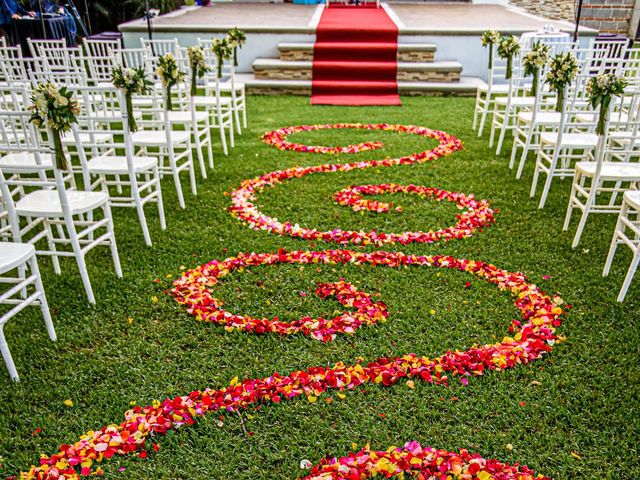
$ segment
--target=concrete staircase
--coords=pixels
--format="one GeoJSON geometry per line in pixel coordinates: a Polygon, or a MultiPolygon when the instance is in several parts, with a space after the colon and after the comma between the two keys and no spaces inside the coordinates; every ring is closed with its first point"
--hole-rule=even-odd
{"type": "MultiPolygon", "coordinates": [[[[398,47],[398,63],[397,78],[400,95],[475,95],[477,87],[483,83],[480,79],[462,76],[462,65],[456,61],[435,61],[436,45],[428,43],[418,43],[412,44],[400,43],[398,47]]],[[[310,43],[279,43],[279,58],[257,58],[253,64],[253,75],[240,75],[245,83],[248,93],[267,95],[310,95],[314,44],[310,43]]]]}

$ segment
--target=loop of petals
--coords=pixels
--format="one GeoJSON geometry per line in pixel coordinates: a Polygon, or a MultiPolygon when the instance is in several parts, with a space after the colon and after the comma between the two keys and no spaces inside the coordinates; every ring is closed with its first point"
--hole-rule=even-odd
{"type": "Polygon", "coordinates": [[[346,147],[332,147],[327,151],[328,147],[306,146],[289,142],[285,138],[292,133],[325,129],[349,129],[376,130],[412,134],[438,140],[439,145],[432,149],[399,158],[365,161],[341,164],[326,164],[304,167],[297,167],[271,172],[252,179],[243,181],[240,187],[231,193],[232,205],[229,209],[232,215],[248,225],[251,229],[313,241],[319,240],[342,244],[375,245],[421,243],[429,243],[467,238],[494,222],[494,213],[486,201],[478,201],[472,196],[425,187],[407,186],[406,189],[417,188],[436,199],[449,200],[463,206],[469,211],[457,217],[458,223],[454,226],[435,231],[420,231],[396,233],[379,232],[375,230],[369,232],[337,229],[324,231],[282,221],[262,213],[255,203],[257,193],[268,187],[273,187],[285,181],[316,173],[347,172],[352,170],[424,163],[452,153],[462,148],[462,143],[452,135],[423,127],[387,124],[346,124],[312,125],[289,127],[267,133],[262,137],[266,143],[279,149],[310,153],[341,153],[334,149],[345,148],[349,154],[372,149],[361,145],[354,145],[346,147]]]}

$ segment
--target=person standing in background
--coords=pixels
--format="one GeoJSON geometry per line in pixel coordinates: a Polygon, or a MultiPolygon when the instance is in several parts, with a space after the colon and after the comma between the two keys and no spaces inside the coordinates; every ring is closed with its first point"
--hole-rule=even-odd
{"type": "Polygon", "coordinates": [[[19,20],[22,16],[27,15],[35,18],[35,11],[29,11],[22,6],[17,0],[0,0],[0,36],[8,36],[8,34],[12,21],[19,20]]]}
{"type": "MultiPolygon", "coordinates": [[[[41,1],[42,5],[42,12],[45,14],[53,14],[65,17],[65,23],[75,39],[77,31],[77,27],[73,17],[57,0],[30,0],[30,5],[32,9],[37,11],[41,7],[37,4],[41,1]]],[[[1,3],[4,0],[0,0],[1,3]]]]}

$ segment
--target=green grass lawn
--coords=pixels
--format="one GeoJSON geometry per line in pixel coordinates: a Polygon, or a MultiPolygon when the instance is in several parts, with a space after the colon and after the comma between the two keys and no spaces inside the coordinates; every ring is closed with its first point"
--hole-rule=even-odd
{"type": "Polygon", "coordinates": [[[280,337],[227,333],[221,327],[196,321],[165,292],[182,269],[245,252],[272,252],[279,248],[323,250],[337,245],[305,242],[251,230],[228,215],[229,193],[243,180],[289,166],[395,157],[429,148],[436,143],[412,135],[355,131],[327,131],[292,135],[292,141],[331,145],[381,139],[385,148],[357,155],[325,156],[279,151],[263,144],[258,137],[267,130],[298,124],[347,122],[415,124],[449,132],[464,141],[465,149],[428,164],[306,176],[265,191],[257,198],[262,211],[281,220],[317,228],[382,229],[395,232],[443,227],[452,224],[457,208],[407,195],[381,196],[403,206],[403,213],[361,214],[333,204],[332,193],[353,184],[391,182],[420,184],[477,195],[499,210],[495,225],[470,239],[432,245],[386,246],[409,253],[446,254],[489,262],[509,271],[521,271],[549,293],[558,293],[573,306],[559,332],[568,338],[543,359],[523,367],[470,380],[467,388],[454,381],[450,388],[417,382],[414,390],[400,382],[391,388],[373,386],[352,392],[330,404],[302,399],[246,410],[242,423],[237,415],[227,414],[221,427],[216,414],[159,440],[160,450],[144,460],[127,456],[104,462],[105,478],[156,479],[294,479],[306,473],[298,467],[304,458],[315,463],[327,454],[343,455],[368,443],[377,450],[414,440],[448,450],[464,448],[511,463],[520,462],[555,479],[640,479],[640,369],[640,274],[631,287],[623,306],[614,301],[631,258],[628,249],[621,248],[608,279],[600,276],[615,223],[615,216],[592,216],[577,250],[570,247],[576,221],[569,232],[561,232],[571,181],[555,180],[544,211],[529,196],[532,162],[520,182],[508,168],[508,154],[497,157],[471,129],[473,99],[452,98],[403,98],[404,107],[357,108],[309,107],[307,98],[273,98],[249,97],[249,126],[227,158],[216,148],[216,167],[207,181],[199,179],[199,196],[191,196],[184,177],[187,210],[180,210],[170,178],[163,182],[168,229],[161,233],[155,208],[147,209],[154,247],[145,247],[134,209],[115,210],[116,234],[125,277],[116,279],[108,248],[95,249],[87,258],[98,305],[88,306],[74,261],[63,260],[63,276],[55,276],[47,258],[39,259],[59,341],[49,342],[38,309],[29,310],[7,323],[5,330],[22,382],[15,384],[0,374],[0,478],[8,477],[38,461],[39,453],[53,454],[61,443],[73,443],[83,432],[121,421],[132,401],[140,405],[199,389],[224,386],[234,377],[261,377],[310,367],[414,352],[429,356],[503,338],[510,321],[518,315],[509,295],[479,280],[464,288],[469,275],[434,269],[395,269],[366,267],[302,268],[298,266],[261,267],[231,274],[216,290],[228,311],[293,319],[305,314],[328,315],[343,308],[334,299],[323,301],[312,295],[316,282],[346,279],[365,291],[380,293],[390,312],[389,321],[325,344],[304,336],[280,337]]]}

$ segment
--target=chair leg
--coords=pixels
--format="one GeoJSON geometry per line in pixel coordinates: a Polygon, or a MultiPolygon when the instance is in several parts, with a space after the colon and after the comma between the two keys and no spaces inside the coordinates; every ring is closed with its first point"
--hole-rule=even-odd
{"type": "Polygon", "coordinates": [[[614,233],[612,240],[603,271],[602,276],[606,278],[609,274],[613,259],[614,259],[618,244],[619,232],[622,224],[619,220],[614,233]]]}
{"type": "Polygon", "coordinates": [[[137,185],[137,178],[133,177],[131,180],[132,184],[131,185],[132,194],[135,205],[138,215],[143,234],[144,239],[147,246],[151,246],[152,243],[149,232],[143,205],[137,185]]]}
{"type": "Polygon", "coordinates": [[[616,203],[617,196],[619,192],[619,190],[622,184],[622,181],[616,181],[611,197],[609,204],[610,206],[614,206],[616,203]]]}
{"type": "Polygon", "coordinates": [[[42,312],[49,337],[52,341],[56,341],[57,337],[51,317],[45,292],[42,282],[36,256],[34,255],[29,261],[32,274],[35,275],[35,284],[37,291],[41,294],[39,299],[42,312]]]}
{"type": "Polygon", "coordinates": [[[640,262],[640,250],[635,252],[635,253],[626,275],[622,286],[617,299],[618,302],[623,302],[631,282],[634,276],[640,262]]]}
{"type": "Polygon", "coordinates": [[[157,166],[155,165],[153,175],[157,182],[155,186],[157,193],[157,202],[160,225],[162,230],[166,230],[166,221],[164,209],[162,192],[160,179],[157,166]]]}
{"type": "Polygon", "coordinates": [[[235,121],[236,130],[239,135],[242,134],[242,130],[240,120],[238,105],[236,95],[234,92],[232,103],[233,101],[233,114],[235,121]]]}
{"type": "Polygon", "coordinates": [[[588,197],[585,202],[584,209],[577,228],[572,245],[572,248],[576,248],[578,245],[591,209],[595,203],[598,187],[599,182],[594,178],[592,182],[588,197]]]}
{"type": "Polygon", "coordinates": [[[569,227],[573,209],[574,209],[574,203],[577,203],[577,195],[576,197],[577,188],[580,177],[579,173],[576,172],[573,179],[571,192],[563,226],[563,231],[567,231],[569,227]]]}
{"type": "Polygon", "coordinates": [[[195,142],[197,157],[199,164],[201,172],[202,178],[205,179],[207,178],[207,174],[205,166],[200,134],[198,127],[197,122],[193,121],[193,137],[195,142]]]}
{"type": "Polygon", "coordinates": [[[4,324],[0,324],[0,350],[10,376],[13,381],[19,381],[19,377],[14,363],[7,343],[4,335],[3,328],[4,324]]]}
{"type": "Polygon", "coordinates": [[[190,140],[187,143],[187,156],[189,167],[189,174],[192,194],[197,196],[197,187],[195,173],[195,168],[193,160],[193,149],[190,140]]]}
{"type": "Polygon", "coordinates": [[[472,130],[475,131],[478,123],[479,110],[478,106],[480,101],[481,101],[481,93],[477,91],[476,100],[476,104],[475,102],[473,121],[472,126],[472,130]]]}
{"type": "Polygon", "coordinates": [[[559,150],[560,149],[556,148],[551,162],[549,167],[549,171],[547,175],[540,200],[538,208],[540,209],[544,208],[546,201],[548,195],[550,190],[551,184],[553,177],[553,173],[556,168],[559,155],[559,150]]]}
{"type": "Polygon", "coordinates": [[[224,123],[222,119],[222,115],[218,112],[217,120],[218,124],[218,128],[221,140],[224,155],[226,156],[228,155],[228,151],[225,132],[224,123]]]}
{"type": "Polygon", "coordinates": [[[245,130],[247,127],[247,115],[246,98],[246,94],[245,96],[243,92],[243,106],[242,110],[243,114],[243,126],[245,130]]]}
{"type": "Polygon", "coordinates": [[[168,153],[170,167],[171,169],[178,198],[179,204],[182,209],[186,208],[180,180],[175,159],[175,155],[173,149],[169,149],[169,155],[168,153]]]}
{"type": "MultiPolygon", "coordinates": [[[[26,266],[25,264],[21,264],[18,268],[18,275],[19,279],[23,281],[26,277],[26,266]]],[[[27,290],[26,285],[23,289],[22,287],[20,294],[23,299],[27,298],[27,290]]]]}
{"type": "Polygon", "coordinates": [[[233,122],[233,113],[230,109],[229,114],[229,143],[232,149],[235,147],[235,138],[233,122]]]}
{"type": "Polygon", "coordinates": [[[533,141],[534,129],[535,127],[533,122],[529,127],[523,147],[523,149],[517,171],[516,176],[516,180],[521,178],[529,151],[531,148],[531,142],[533,141]]]}
{"type": "Polygon", "coordinates": [[[508,130],[510,122],[510,109],[505,111],[503,121],[501,128],[497,146],[496,151],[496,155],[500,155],[506,132],[508,130]]]}
{"type": "Polygon", "coordinates": [[[514,170],[513,169],[515,165],[515,159],[517,154],[518,146],[518,141],[520,137],[521,133],[516,124],[516,127],[514,131],[514,137],[511,154],[510,156],[509,167],[510,170],[514,170]]]}
{"type": "Polygon", "coordinates": [[[79,270],[80,275],[83,283],[88,300],[90,304],[95,304],[95,298],[88,273],[84,256],[76,234],[72,218],[67,221],[69,233],[70,241],[79,270]]]}
{"type": "Polygon", "coordinates": [[[534,197],[536,193],[537,185],[539,174],[541,170],[540,166],[542,161],[541,156],[541,149],[540,151],[539,149],[537,157],[536,155],[536,160],[530,193],[530,198],[534,197]]]}
{"type": "Polygon", "coordinates": [[[110,236],[110,247],[113,261],[117,277],[120,278],[123,276],[117,246],[114,229],[114,224],[111,209],[108,202],[104,204],[103,210],[104,214],[108,221],[107,224],[107,230],[110,236]]]}
{"type": "MultiPolygon", "coordinates": [[[[48,245],[49,251],[52,252],[56,252],[56,246],[54,241],[53,236],[52,230],[49,223],[45,221],[44,223],[45,233],[48,245]]],[[[58,256],[54,254],[50,256],[53,264],[54,271],[57,275],[61,275],[61,269],[59,260],[58,256]]]]}
{"type": "Polygon", "coordinates": [[[491,106],[491,96],[488,92],[485,97],[485,101],[483,110],[478,131],[478,137],[481,137],[483,132],[484,127],[486,122],[488,112],[491,106]]]}
{"type": "Polygon", "coordinates": [[[492,120],[490,136],[489,141],[489,147],[492,148],[494,144],[496,127],[499,122],[497,112],[494,111],[493,119],[492,120]]]}
{"type": "Polygon", "coordinates": [[[212,144],[211,127],[208,115],[205,121],[206,134],[207,150],[208,161],[210,169],[213,170],[214,168],[214,161],[212,148],[212,144]]]}

